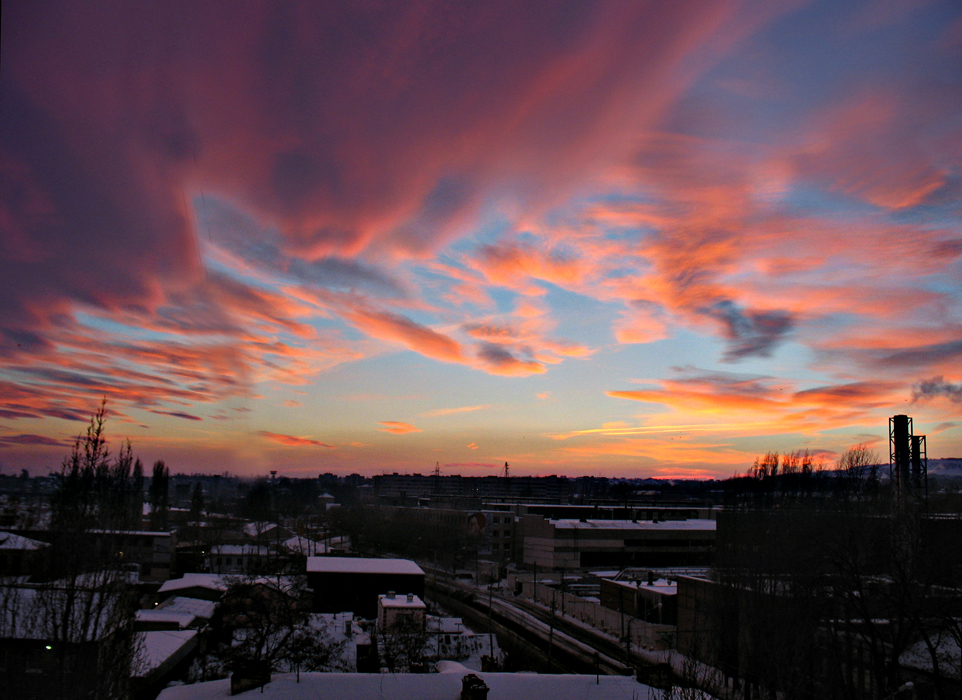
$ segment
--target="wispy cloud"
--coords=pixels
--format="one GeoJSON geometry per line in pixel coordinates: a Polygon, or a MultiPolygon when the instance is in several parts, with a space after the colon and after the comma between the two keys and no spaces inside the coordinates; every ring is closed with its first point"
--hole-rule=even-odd
{"type": "Polygon", "coordinates": [[[258,434],[266,439],[283,445],[295,447],[321,447],[333,449],[336,446],[307,437],[301,437],[275,433],[267,431],[259,431],[258,434]]]}
{"type": "Polygon", "coordinates": [[[386,427],[379,429],[383,432],[388,432],[397,435],[424,431],[409,423],[396,421],[380,421],[380,424],[386,427]]]}
{"type": "Polygon", "coordinates": [[[455,414],[471,412],[488,409],[492,406],[489,404],[483,404],[481,405],[467,406],[452,408],[435,409],[421,414],[422,417],[437,417],[455,414]]]}

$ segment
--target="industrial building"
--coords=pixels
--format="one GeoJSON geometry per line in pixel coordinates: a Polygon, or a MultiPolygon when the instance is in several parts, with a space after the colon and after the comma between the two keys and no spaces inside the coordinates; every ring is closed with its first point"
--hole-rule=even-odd
{"type": "Polygon", "coordinates": [[[307,557],[307,573],[308,585],[313,591],[313,612],[332,613],[350,611],[366,619],[376,619],[378,595],[390,592],[415,595],[423,600],[425,573],[414,561],[397,559],[353,558],[345,557],[307,557]]]}
{"type": "Polygon", "coordinates": [[[701,519],[664,521],[571,519],[551,520],[534,514],[521,518],[520,529],[523,540],[523,564],[546,569],[571,569],[595,567],[677,567],[704,566],[710,563],[715,544],[716,524],[714,520],[701,519]]]}

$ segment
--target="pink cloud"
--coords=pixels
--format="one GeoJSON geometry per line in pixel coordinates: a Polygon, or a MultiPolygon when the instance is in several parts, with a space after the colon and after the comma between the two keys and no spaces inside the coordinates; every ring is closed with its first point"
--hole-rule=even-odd
{"type": "Polygon", "coordinates": [[[393,313],[364,310],[344,311],[344,317],[361,330],[374,337],[398,343],[421,354],[441,361],[463,363],[466,359],[459,344],[451,338],[419,324],[406,317],[393,313]]]}
{"type": "Polygon", "coordinates": [[[411,424],[397,421],[380,421],[381,425],[386,426],[380,430],[382,431],[400,435],[415,432],[423,432],[422,430],[411,424]]]}
{"type": "Polygon", "coordinates": [[[268,440],[274,442],[287,446],[300,447],[310,446],[311,447],[322,447],[334,449],[334,445],[329,444],[310,438],[279,434],[267,431],[258,431],[258,434],[268,440]]]}

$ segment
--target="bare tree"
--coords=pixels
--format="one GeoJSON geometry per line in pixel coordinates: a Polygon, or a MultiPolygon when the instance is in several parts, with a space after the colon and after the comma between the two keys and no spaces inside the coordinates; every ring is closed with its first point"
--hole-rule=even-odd
{"type": "Polygon", "coordinates": [[[116,458],[111,458],[105,434],[106,402],[102,403],[88,425],[86,434],[78,437],[70,454],[64,460],[51,498],[52,522],[48,566],[39,584],[4,590],[5,606],[2,623],[5,637],[44,640],[43,670],[36,679],[21,678],[22,682],[43,691],[44,696],[59,698],[126,698],[136,647],[132,624],[136,600],[122,567],[125,533],[139,516],[137,471],[129,442],[122,446],[116,458]]]}
{"type": "Polygon", "coordinates": [[[377,644],[379,655],[386,668],[391,672],[412,672],[424,670],[425,657],[429,636],[423,624],[406,616],[399,616],[396,621],[387,628],[378,632],[377,637],[377,644]]]}

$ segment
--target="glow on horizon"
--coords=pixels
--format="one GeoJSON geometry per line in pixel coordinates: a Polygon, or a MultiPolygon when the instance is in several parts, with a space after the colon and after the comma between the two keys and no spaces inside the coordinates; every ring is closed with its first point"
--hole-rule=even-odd
{"type": "Polygon", "coordinates": [[[888,416],[907,412],[935,458],[962,456],[962,11],[954,2],[694,1],[665,4],[499,2],[478,5],[414,2],[379,6],[252,3],[240,14],[228,3],[103,2],[67,2],[54,14],[30,5],[3,5],[0,75],[0,470],[54,470],[105,396],[113,445],[128,437],[145,463],[161,458],[176,472],[304,475],[395,472],[493,474],[507,461],[512,473],[707,478],[744,472],[760,452],[806,449],[826,460],[861,442],[884,454],[888,416]]]}

